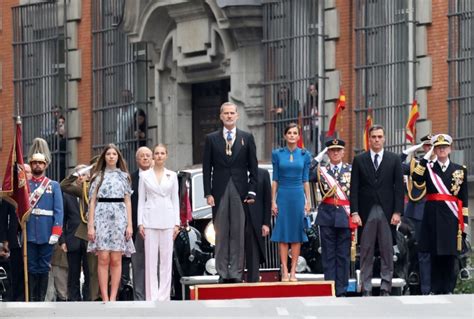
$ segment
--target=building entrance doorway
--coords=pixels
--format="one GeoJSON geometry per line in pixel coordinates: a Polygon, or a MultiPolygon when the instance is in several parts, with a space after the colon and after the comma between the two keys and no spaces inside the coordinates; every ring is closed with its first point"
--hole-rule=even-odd
{"type": "Polygon", "coordinates": [[[228,95],[230,91],[230,79],[202,83],[192,84],[192,110],[193,118],[192,122],[193,142],[193,164],[198,164],[202,163],[204,144],[206,135],[222,127],[219,117],[219,110],[222,103],[228,101],[228,95]]]}

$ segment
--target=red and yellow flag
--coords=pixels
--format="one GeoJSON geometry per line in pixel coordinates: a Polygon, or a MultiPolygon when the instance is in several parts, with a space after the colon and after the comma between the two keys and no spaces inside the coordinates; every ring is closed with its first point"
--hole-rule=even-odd
{"type": "Polygon", "coordinates": [[[330,137],[333,136],[336,130],[337,119],[340,112],[345,109],[346,102],[346,98],[341,88],[340,93],[336,107],[335,112],[332,118],[331,117],[329,128],[326,137],[330,137]]]}
{"type": "Polygon", "coordinates": [[[419,117],[418,105],[416,100],[414,100],[412,104],[407,122],[406,127],[406,139],[412,144],[414,144],[416,140],[416,122],[419,117]]]}
{"type": "Polygon", "coordinates": [[[371,126],[373,126],[372,110],[370,109],[368,109],[367,114],[366,123],[365,123],[363,139],[363,146],[365,151],[368,151],[369,149],[369,130],[371,126]]]}
{"type": "Polygon", "coordinates": [[[18,117],[16,124],[16,133],[8,160],[3,182],[2,187],[1,195],[6,197],[5,199],[10,201],[12,204],[16,206],[16,210],[19,221],[22,222],[23,217],[28,214],[30,209],[29,198],[29,185],[24,168],[22,148],[22,136],[21,121],[18,117]]]}

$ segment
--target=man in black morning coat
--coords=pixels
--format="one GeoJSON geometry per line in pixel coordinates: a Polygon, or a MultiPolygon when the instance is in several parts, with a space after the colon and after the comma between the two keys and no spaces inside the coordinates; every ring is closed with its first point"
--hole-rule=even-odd
{"type": "Polygon", "coordinates": [[[393,274],[393,250],[394,226],[400,222],[400,217],[403,211],[404,199],[403,177],[400,158],[397,154],[384,150],[385,134],[384,128],[380,125],[374,125],[369,130],[369,138],[370,150],[356,156],[352,165],[350,199],[351,214],[353,223],[363,226],[360,244],[360,257],[362,289],[363,296],[370,296],[372,292],[372,278],[375,242],[378,242],[381,260],[380,274],[381,278],[380,295],[385,296],[390,294],[393,274]]]}
{"type": "Polygon", "coordinates": [[[220,118],[224,127],[206,136],[203,158],[203,179],[204,193],[208,203],[212,208],[213,218],[216,235],[216,269],[221,282],[241,282],[244,266],[244,255],[245,221],[249,214],[248,205],[253,204],[255,200],[258,178],[258,164],[256,156],[256,148],[253,134],[237,129],[236,124],[238,117],[237,106],[229,101],[221,105],[220,118]]]}
{"type": "Polygon", "coordinates": [[[259,265],[265,261],[265,243],[264,238],[269,234],[271,219],[271,187],[270,176],[268,170],[262,168],[258,168],[258,183],[256,200],[254,204],[249,205],[250,217],[246,220],[245,237],[245,254],[247,273],[247,282],[259,282],[259,265]]]}

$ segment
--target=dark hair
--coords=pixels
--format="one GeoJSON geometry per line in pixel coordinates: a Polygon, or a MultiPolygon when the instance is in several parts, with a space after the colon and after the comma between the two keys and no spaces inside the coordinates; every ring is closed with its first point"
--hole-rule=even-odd
{"type": "Polygon", "coordinates": [[[140,131],[145,132],[146,132],[147,126],[147,120],[145,111],[141,109],[137,109],[135,113],[134,112],[134,117],[133,122],[134,120],[134,127],[136,131],[137,127],[140,131]],[[138,123],[138,116],[142,116],[144,119],[143,123],[139,124],[138,123]]]}
{"type": "Polygon", "coordinates": [[[383,126],[379,124],[375,124],[373,125],[369,128],[369,135],[373,132],[371,131],[378,130],[382,130],[385,136],[385,130],[383,126]]]}
{"type": "Polygon", "coordinates": [[[297,128],[298,132],[299,135],[300,133],[300,129],[298,125],[299,124],[294,123],[290,123],[285,127],[284,131],[284,135],[286,135],[289,130],[293,128],[297,128]]]}

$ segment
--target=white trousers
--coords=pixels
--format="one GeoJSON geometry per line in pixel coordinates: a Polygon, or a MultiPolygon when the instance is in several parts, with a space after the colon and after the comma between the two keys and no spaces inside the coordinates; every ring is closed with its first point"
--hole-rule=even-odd
{"type": "Polygon", "coordinates": [[[145,279],[146,301],[161,301],[170,300],[171,287],[172,267],[173,245],[173,228],[169,229],[153,229],[145,228],[145,240],[144,244],[145,250],[145,279]],[[160,281],[158,284],[157,267],[158,267],[160,281]],[[160,263],[159,268],[158,265],[158,259],[160,263]]]}

